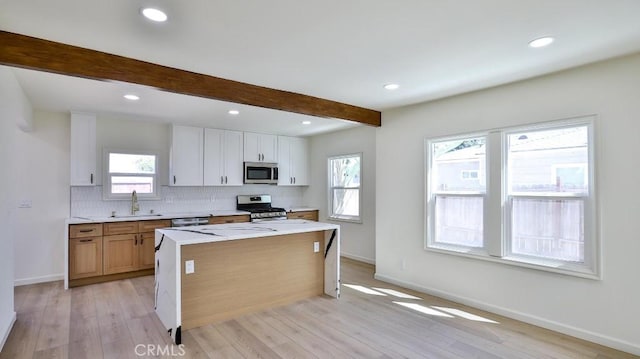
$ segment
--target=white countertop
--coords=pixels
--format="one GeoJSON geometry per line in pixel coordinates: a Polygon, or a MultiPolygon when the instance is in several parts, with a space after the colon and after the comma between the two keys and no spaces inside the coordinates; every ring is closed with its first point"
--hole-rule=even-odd
{"type": "Polygon", "coordinates": [[[157,229],[157,233],[165,235],[165,239],[169,238],[178,245],[185,245],[234,240],[299,233],[331,230],[340,228],[339,225],[299,219],[293,219],[289,220],[279,220],[259,222],[241,223],[234,223],[210,225],[198,226],[157,229]]]}
{"type": "Polygon", "coordinates": [[[67,224],[104,223],[109,222],[136,221],[143,220],[155,220],[168,219],[185,218],[198,217],[221,216],[244,215],[249,215],[251,212],[232,210],[211,210],[213,211],[201,212],[189,212],[153,214],[143,214],[132,216],[100,217],[82,217],[82,216],[67,218],[67,224]]]}

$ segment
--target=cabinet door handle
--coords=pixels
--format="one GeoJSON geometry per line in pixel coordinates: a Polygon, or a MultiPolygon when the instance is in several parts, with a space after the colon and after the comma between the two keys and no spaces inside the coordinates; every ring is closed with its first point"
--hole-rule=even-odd
{"type": "Polygon", "coordinates": [[[94,240],[92,239],[82,239],[84,240],[80,240],[80,242],[91,242],[94,240]]]}
{"type": "Polygon", "coordinates": [[[137,245],[137,235],[134,236],[135,240],[134,245],[137,245]]]}
{"type": "Polygon", "coordinates": [[[221,184],[224,184],[224,178],[225,177],[221,176],[221,184]]]}
{"type": "Polygon", "coordinates": [[[226,220],[225,223],[234,223],[234,221],[232,220],[226,220]]]}
{"type": "Polygon", "coordinates": [[[94,231],[96,229],[82,229],[84,230],[80,230],[79,232],[84,233],[89,233],[94,231]]]}
{"type": "Polygon", "coordinates": [[[227,176],[224,176],[225,180],[225,184],[228,184],[228,180],[227,176]]]}
{"type": "Polygon", "coordinates": [[[293,182],[292,177],[290,177],[290,184],[294,183],[293,182]]]}
{"type": "Polygon", "coordinates": [[[173,184],[176,184],[176,177],[174,174],[173,179],[173,184]]]}
{"type": "Polygon", "coordinates": [[[296,181],[296,179],[294,176],[293,178],[293,182],[295,185],[296,181]]]}
{"type": "Polygon", "coordinates": [[[90,175],[90,183],[93,184],[94,182],[94,175],[92,172],[90,175]]]}
{"type": "Polygon", "coordinates": [[[142,235],[141,234],[140,245],[143,245],[143,241],[144,239],[142,235]]]}

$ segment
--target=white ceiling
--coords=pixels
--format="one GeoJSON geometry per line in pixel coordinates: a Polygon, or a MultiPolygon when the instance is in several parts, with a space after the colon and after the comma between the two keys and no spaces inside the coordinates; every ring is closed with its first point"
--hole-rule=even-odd
{"type": "MultiPolygon", "coordinates": [[[[0,29],[88,48],[252,84],[305,94],[378,110],[436,99],[532,77],[604,59],[640,51],[639,0],[411,0],[393,1],[375,0],[273,1],[173,0],[0,0],[0,29]],[[165,23],[151,23],[139,15],[142,6],[153,6],[166,10],[170,19],[165,23]],[[554,36],[557,40],[548,48],[534,49],[527,47],[528,41],[546,35],[554,36]],[[381,86],[391,82],[400,83],[397,91],[385,91],[381,86]]],[[[35,107],[50,110],[78,109],[166,121],[190,123],[292,135],[309,135],[355,125],[347,121],[312,118],[312,125],[302,126],[299,122],[310,117],[165,93],[139,86],[66,78],[21,70],[16,74],[35,107]],[[135,104],[125,102],[121,97],[124,91],[138,91],[143,99],[135,104]],[[240,109],[241,114],[231,119],[226,112],[232,107],[240,109]]]]}

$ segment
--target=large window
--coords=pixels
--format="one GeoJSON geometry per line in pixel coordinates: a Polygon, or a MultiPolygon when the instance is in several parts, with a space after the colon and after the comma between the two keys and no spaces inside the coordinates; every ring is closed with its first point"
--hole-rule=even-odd
{"type": "Polygon", "coordinates": [[[361,221],[361,164],[362,154],[343,155],[342,156],[330,157],[328,161],[329,170],[329,217],[333,219],[358,222],[361,221]]]}
{"type": "Polygon", "coordinates": [[[426,140],[427,172],[426,241],[427,249],[471,256],[588,277],[598,277],[598,248],[595,227],[595,200],[593,180],[593,118],[582,118],[517,128],[500,129],[466,136],[426,140]]]}
{"type": "Polygon", "coordinates": [[[140,198],[157,198],[157,155],[150,153],[132,153],[128,151],[105,151],[104,162],[105,160],[105,174],[104,195],[105,199],[118,199],[129,198],[134,190],[140,198]]]}

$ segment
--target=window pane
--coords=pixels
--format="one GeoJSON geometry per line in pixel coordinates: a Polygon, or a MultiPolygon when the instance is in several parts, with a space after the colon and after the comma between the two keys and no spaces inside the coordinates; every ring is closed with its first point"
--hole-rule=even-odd
{"type": "Polygon", "coordinates": [[[332,159],[330,160],[331,178],[331,187],[360,187],[360,156],[353,156],[351,157],[347,157],[332,159]]]}
{"type": "Polygon", "coordinates": [[[483,247],[483,198],[479,196],[475,197],[445,196],[436,196],[435,201],[435,242],[473,247],[483,247]]]}
{"type": "Polygon", "coordinates": [[[564,192],[588,194],[588,132],[586,126],[577,127],[542,131],[534,131],[512,134],[508,136],[509,177],[509,187],[511,192],[564,192]]]}
{"type": "Polygon", "coordinates": [[[549,199],[530,199],[514,198],[512,202],[511,244],[512,252],[516,254],[522,254],[545,258],[577,262],[584,262],[584,201],[580,199],[563,200],[549,199]]]}
{"type": "Polygon", "coordinates": [[[333,214],[336,215],[359,217],[359,189],[333,189],[333,214]]]}
{"type": "Polygon", "coordinates": [[[144,174],[156,174],[156,159],[154,155],[125,154],[115,153],[109,153],[109,173],[121,173],[144,174]]]}
{"type": "Polygon", "coordinates": [[[149,194],[153,193],[153,177],[143,177],[111,176],[111,193],[131,193],[135,190],[138,194],[149,194]]]}
{"type": "Polygon", "coordinates": [[[434,181],[432,191],[436,192],[461,191],[484,192],[486,187],[485,162],[486,139],[483,137],[465,139],[439,142],[432,144],[432,181],[434,181]]]}

